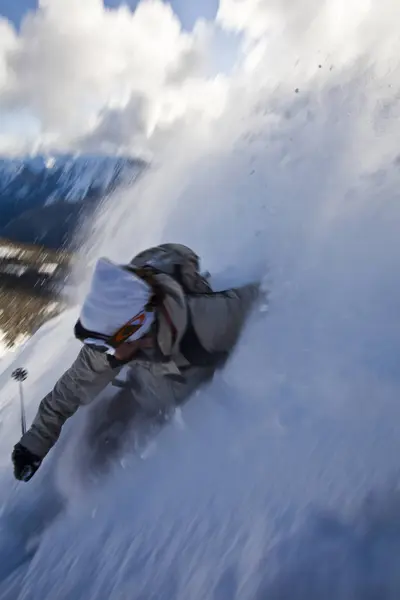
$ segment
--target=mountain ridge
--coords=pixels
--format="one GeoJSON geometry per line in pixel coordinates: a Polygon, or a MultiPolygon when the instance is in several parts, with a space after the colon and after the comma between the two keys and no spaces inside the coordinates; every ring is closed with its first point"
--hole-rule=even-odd
{"type": "Polygon", "coordinates": [[[89,215],[114,191],[120,186],[132,184],[146,167],[146,163],[141,159],[121,156],[54,154],[50,155],[24,156],[12,158],[0,157],[0,235],[19,242],[44,245],[55,249],[72,246],[75,231],[84,218],[89,215]]]}

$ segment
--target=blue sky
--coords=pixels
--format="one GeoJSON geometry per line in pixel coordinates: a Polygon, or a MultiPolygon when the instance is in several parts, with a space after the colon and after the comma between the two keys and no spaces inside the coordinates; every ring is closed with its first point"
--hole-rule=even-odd
{"type": "MultiPolygon", "coordinates": [[[[200,17],[211,19],[215,17],[218,7],[218,0],[173,0],[169,3],[173,6],[174,11],[179,17],[185,29],[191,29],[195,21],[200,17]]],[[[0,0],[0,14],[13,22],[18,28],[25,13],[30,10],[34,10],[38,4],[38,0],[0,0]]],[[[105,5],[109,7],[117,7],[123,3],[133,8],[138,4],[138,0],[105,0],[105,5]]]]}

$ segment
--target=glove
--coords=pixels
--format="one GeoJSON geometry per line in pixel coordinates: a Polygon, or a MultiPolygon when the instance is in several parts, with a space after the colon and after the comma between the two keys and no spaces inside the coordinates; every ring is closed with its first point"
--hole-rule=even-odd
{"type": "Polygon", "coordinates": [[[42,459],[33,454],[19,442],[14,447],[12,454],[12,460],[14,467],[14,475],[17,480],[25,481],[26,482],[30,480],[41,465],[42,459]]]}

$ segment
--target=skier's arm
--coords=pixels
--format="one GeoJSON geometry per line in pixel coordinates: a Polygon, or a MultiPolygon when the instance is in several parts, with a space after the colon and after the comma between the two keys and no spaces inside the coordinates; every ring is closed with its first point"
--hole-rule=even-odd
{"type": "Polygon", "coordinates": [[[203,346],[210,352],[229,352],[235,344],[247,317],[256,300],[260,297],[260,283],[254,283],[220,292],[192,296],[189,300],[195,330],[203,346]]]}
{"type": "Polygon", "coordinates": [[[56,384],[54,388],[41,402],[36,416],[31,427],[21,439],[20,443],[34,455],[42,459],[48,452],[58,439],[65,421],[74,414],[80,405],[89,403],[117,374],[120,369],[112,367],[106,354],[101,353],[88,347],[84,346],[73,364],[62,376],[56,384]]]}
{"type": "Polygon", "coordinates": [[[240,287],[231,289],[226,292],[232,300],[235,296],[238,299],[242,313],[246,316],[257,300],[260,299],[260,295],[262,295],[260,284],[258,281],[254,283],[248,284],[240,287]]]}

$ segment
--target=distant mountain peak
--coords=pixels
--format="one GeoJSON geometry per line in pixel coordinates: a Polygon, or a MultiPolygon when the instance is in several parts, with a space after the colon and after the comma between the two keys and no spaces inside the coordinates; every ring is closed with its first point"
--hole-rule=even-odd
{"type": "Polygon", "coordinates": [[[78,221],[83,211],[89,213],[105,198],[120,185],[133,183],[146,166],[142,160],[127,157],[86,154],[75,155],[54,153],[46,155],[24,156],[16,158],[0,157],[0,235],[22,242],[31,243],[39,243],[55,248],[70,244],[78,221]],[[57,202],[57,211],[48,209],[57,202]]]}

